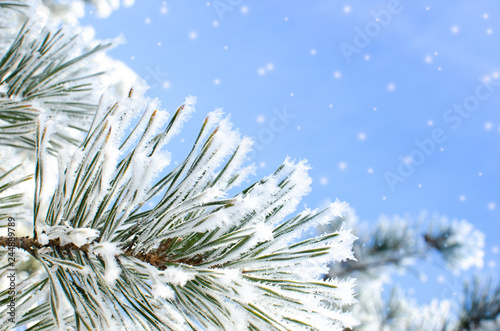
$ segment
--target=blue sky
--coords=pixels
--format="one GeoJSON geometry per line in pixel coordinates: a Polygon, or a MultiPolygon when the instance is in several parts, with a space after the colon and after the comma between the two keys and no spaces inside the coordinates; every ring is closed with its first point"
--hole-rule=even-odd
{"type": "MultiPolygon", "coordinates": [[[[219,0],[209,2],[188,0],[184,1],[139,1],[132,7],[118,10],[105,20],[89,14],[82,23],[94,26],[98,38],[105,39],[123,34],[128,42],[111,51],[112,56],[125,62],[151,85],[149,95],[160,99],[167,110],[173,110],[189,95],[198,96],[197,113],[179,139],[179,152],[188,147],[206,114],[219,106],[231,115],[235,126],[245,135],[254,136],[259,147],[252,160],[259,166],[258,177],[262,177],[275,169],[288,156],[298,159],[307,158],[312,166],[313,191],[303,202],[313,209],[326,200],[338,198],[350,202],[362,221],[375,221],[380,214],[409,213],[416,216],[422,209],[468,220],[487,235],[484,272],[499,272],[500,200],[498,186],[500,182],[500,114],[500,64],[500,4],[492,0],[439,2],[427,1],[272,1],[219,0]],[[417,146],[415,140],[426,142],[427,153],[417,146]]],[[[438,267],[430,269],[428,291],[416,294],[422,298],[430,297],[444,286],[437,278],[445,274],[451,284],[455,279],[438,267]]],[[[177,160],[181,160],[183,153],[176,153],[177,160]]]]}

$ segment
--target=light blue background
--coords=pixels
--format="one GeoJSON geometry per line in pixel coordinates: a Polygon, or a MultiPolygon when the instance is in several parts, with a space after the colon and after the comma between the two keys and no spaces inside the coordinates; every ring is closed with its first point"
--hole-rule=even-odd
{"type": "MultiPolygon", "coordinates": [[[[355,30],[375,23],[371,11],[387,10],[389,1],[239,1],[221,16],[214,7],[221,2],[188,1],[139,1],[131,8],[120,9],[107,19],[98,19],[89,13],[82,22],[95,26],[98,39],[112,38],[122,33],[129,42],[110,52],[113,57],[123,60],[152,86],[149,95],[160,98],[164,107],[172,112],[190,94],[198,97],[197,114],[179,139],[180,151],[189,147],[206,113],[217,107],[223,107],[243,134],[253,136],[264,147],[253,159],[259,167],[258,178],[266,175],[275,169],[287,155],[297,159],[307,158],[312,166],[313,191],[303,202],[313,209],[327,199],[338,198],[351,203],[362,220],[375,221],[380,214],[410,213],[416,217],[421,209],[467,219],[487,234],[487,240],[484,273],[498,271],[499,256],[495,252],[499,244],[500,122],[499,110],[500,88],[489,97],[455,130],[442,118],[446,111],[473,94],[481,79],[500,71],[500,4],[492,0],[439,2],[429,1],[399,1],[400,13],[391,15],[390,22],[371,38],[369,44],[347,61],[340,48],[342,42],[354,45],[355,30]],[[396,174],[400,159],[408,156],[417,148],[413,140],[429,138],[435,128],[444,129],[447,139],[392,192],[384,177],[387,170],[396,174]],[[267,135],[276,112],[284,109],[295,116],[282,131],[274,130],[272,140],[267,135]]],[[[427,289],[416,291],[416,298],[425,301],[432,297],[443,297],[446,285],[436,281],[439,276],[445,276],[446,284],[455,284],[456,279],[439,266],[424,269],[430,278],[426,284],[410,279],[404,285],[427,289]]],[[[175,153],[174,161],[180,161],[185,154],[175,153]]]]}

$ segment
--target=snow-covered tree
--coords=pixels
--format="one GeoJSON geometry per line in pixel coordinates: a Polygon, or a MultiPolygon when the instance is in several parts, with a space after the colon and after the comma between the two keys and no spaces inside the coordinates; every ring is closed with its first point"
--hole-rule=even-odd
{"type": "Polygon", "coordinates": [[[0,329],[51,330],[340,330],[355,327],[357,320],[342,308],[354,302],[352,278],[321,280],[329,263],[353,259],[352,245],[356,237],[341,224],[333,233],[306,239],[301,238],[306,230],[338,222],[348,211],[347,203],[336,201],[324,210],[308,210],[292,216],[302,197],[309,192],[311,182],[306,161],[287,160],[273,173],[238,192],[256,167],[245,164],[253,140],[241,136],[221,110],[215,110],[206,117],[188,155],[176,166],[170,166],[171,155],[166,148],[194,111],[196,97],[190,97],[171,115],[161,109],[160,102],[143,96],[147,87],[120,63],[110,59],[102,52],[114,42],[98,44],[79,27],[56,24],[53,16],[60,1],[44,1],[45,5],[32,1],[0,0],[0,156],[0,220],[4,230],[0,242],[0,278],[8,281],[0,293],[0,329]],[[35,271],[23,278],[11,269],[30,260],[35,271]],[[19,224],[28,224],[31,235],[19,235],[19,224]],[[118,71],[131,75],[116,77],[118,71]],[[132,78],[135,82],[123,93],[132,78]]]}
{"type": "Polygon", "coordinates": [[[345,218],[337,220],[337,224],[319,227],[319,233],[328,232],[342,223],[355,229],[355,234],[360,237],[354,244],[355,260],[332,264],[329,272],[323,278],[338,277],[353,277],[358,279],[356,288],[358,303],[349,309],[360,321],[360,325],[354,330],[433,330],[437,331],[448,330],[458,331],[467,330],[498,330],[500,326],[500,285],[490,277],[477,275],[463,284],[453,285],[453,291],[460,293],[458,302],[448,299],[434,299],[429,305],[419,305],[399,287],[393,284],[392,277],[397,274],[403,274],[407,271],[425,278],[425,274],[419,272],[418,268],[426,263],[442,260],[446,268],[456,273],[475,267],[481,268],[483,264],[484,234],[476,229],[467,221],[449,220],[446,216],[421,214],[417,219],[407,216],[382,217],[374,224],[358,223],[356,215],[352,209],[345,218]]]}

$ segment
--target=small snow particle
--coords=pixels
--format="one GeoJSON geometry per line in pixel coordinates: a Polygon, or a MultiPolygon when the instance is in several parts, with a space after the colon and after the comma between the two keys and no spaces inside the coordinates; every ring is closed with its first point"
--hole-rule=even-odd
{"type": "Polygon", "coordinates": [[[462,194],[459,198],[461,202],[462,200],[462,202],[466,200],[465,196],[463,195],[462,194]]]}
{"type": "Polygon", "coordinates": [[[241,8],[241,13],[246,14],[247,14],[249,10],[248,7],[244,6],[241,8]]]}
{"type": "Polygon", "coordinates": [[[491,130],[493,126],[491,122],[486,122],[484,126],[486,130],[491,130]]]}
{"type": "Polygon", "coordinates": [[[393,92],[395,89],[395,85],[393,83],[389,83],[387,87],[388,91],[393,92]]]}
{"type": "Polygon", "coordinates": [[[347,166],[348,165],[344,162],[340,162],[338,166],[340,170],[345,170],[347,166]]]}
{"type": "Polygon", "coordinates": [[[215,85],[219,85],[220,83],[220,79],[216,79],[218,78],[214,79],[214,83],[215,85]]]}
{"type": "Polygon", "coordinates": [[[165,81],[164,83],[163,81],[162,87],[165,89],[169,89],[171,87],[171,83],[169,81],[165,81]]]}
{"type": "Polygon", "coordinates": [[[38,238],[39,243],[42,245],[47,245],[49,242],[49,238],[45,233],[41,233],[38,238]]]}
{"type": "Polygon", "coordinates": [[[197,38],[197,33],[195,31],[191,31],[189,34],[189,38],[193,40],[197,38]]]}
{"type": "Polygon", "coordinates": [[[334,78],[339,79],[340,79],[342,75],[340,71],[335,71],[333,75],[334,75],[334,78]]]}
{"type": "Polygon", "coordinates": [[[258,117],[257,115],[257,122],[260,123],[264,123],[265,121],[265,117],[263,115],[259,115],[258,117]]]}
{"type": "Polygon", "coordinates": [[[496,207],[495,203],[491,202],[488,204],[488,209],[490,210],[494,210],[496,207]]]}
{"type": "Polygon", "coordinates": [[[146,18],[145,21],[146,24],[150,24],[151,23],[151,19],[150,18],[146,18]]]}
{"type": "Polygon", "coordinates": [[[358,138],[360,141],[364,141],[366,138],[366,134],[362,132],[358,134],[358,138]]]}
{"type": "Polygon", "coordinates": [[[451,31],[453,34],[457,34],[459,31],[459,27],[457,26],[452,26],[451,29],[451,31]]]}
{"type": "Polygon", "coordinates": [[[431,63],[433,60],[431,56],[426,56],[425,59],[426,64],[427,63],[431,63]]]}
{"type": "Polygon", "coordinates": [[[214,21],[213,24],[214,27],[218,27],[219,26],[219,22],[218,21],[214,21]]]}
{"type": "Polygon", "coordinates": [[[489,36],[490,35],[492,34],[492,29],[487,29],[486,32],[489,36]]]}
{"type": "Polygon", "coordinates": [[[370,55],[369,54],[365,54],[367,55],[364,55],[364,59],[367,61],[371,60],[370,59],[370,55]]]}
{"type": "Polygon", "coordinates": [[[265,224],[263,221],[255,226],[255,236],[258,242],[262,242],[269,241],[274,239],[273,232],[273,228],[271,225],[265,224]]]}
{"type": "Polygon", "coordinates": [[[483,19],[485,19],[485,20],[489,18],[489,14],[485,13],[483,15],[483,19]]]}
{"type": "Polygon", "coordinates": [[[351,7],[349,6],[344,6],[343,10],[345,14],[346,13],[350,13],[351,11],[351,7]]]}
{"type": "Polygon", "coordinates": [[[262,76],[266,74],[266,69],[262,67],[257,70],[258,74],[262,76]]]}
{"type": "Polygon", "coordinates": [[[316,54],[316,50],[315,49],[311,49],[310,52],[311,55],[315,55],[316,54]]]}
{"type": "Polygon", "coordinates": [[[167,299],[171,299],[175,298],[175,292],[168,286],[161,284],[156,284],[152,286],[152,293],[153,293],[155,297],[159,297],[167,299]]]}
{"type": "Polygon", "coordinates": [[[432,120],[430,120],[427,122],[428,126],[433,126],[433,124],[434,124],[432,120]]]}
{"type": "Polygon", "coordinates": [[[168,12],[168,8],[164,6],[160,9],[161,14],[167,14],[168,12]]]}
{"type": "Polygon", "coordinates": [[[366,171],[370,174],[374,173],[373,172],[373,169],[371,168],[370,168],[366,171]]]}
{"type": "Polygon", "coordinates": [[[169,268],[159,274],[161,275],[160,280],[164,281],[168,283],[176,285],[183,286],[189,281],[193,280],[195,277],[195,273],[182,268],[176,267],[169,267],[169,268]]]}
{"type": "Polygon", "coordinates": [[[324,186],[328,184],[328,178],[324,177],[321,177],[320,180],[320,184],[324,186]]]}
{"type": "Polygon", "coordinates": [[[269,63],[266,65],[266,69],[269,71],[275,70],[274,69],[274,65],[273,63],[269,63]]]}

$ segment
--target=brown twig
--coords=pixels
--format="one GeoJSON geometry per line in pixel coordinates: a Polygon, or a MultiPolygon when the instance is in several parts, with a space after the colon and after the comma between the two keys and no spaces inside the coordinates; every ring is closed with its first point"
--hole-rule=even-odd
{"type": "MultiPolygon", "coordinates": [[[[171,239],[167,239],[157,249],[150,252],[140,252],[133,255],[130,244],[122,255],[133,257],[150,264],[155,267],[161,270],[166,270],[166,264],[173,263],[178,263],[187,264],[193,266],[200,265],[203,261],[203,257],[199,254],[193,257],[175,258],[175,255],[163,253],[176,241],[171,239]]],[[[72,243],[61,245],[59,238],[49,240],[49,244],[43,245],[33,238],[27,237],[6,237],[0,236],[0,247],[15,247],[26,251],[36,258],[37,258],[36,251],[41,248],[45,247],[49,247],[61,253],[65,252],[70,256],[72,255],[71,251],[80,251],[88,257],[90,243],[79,247],[72,243]]]]}

